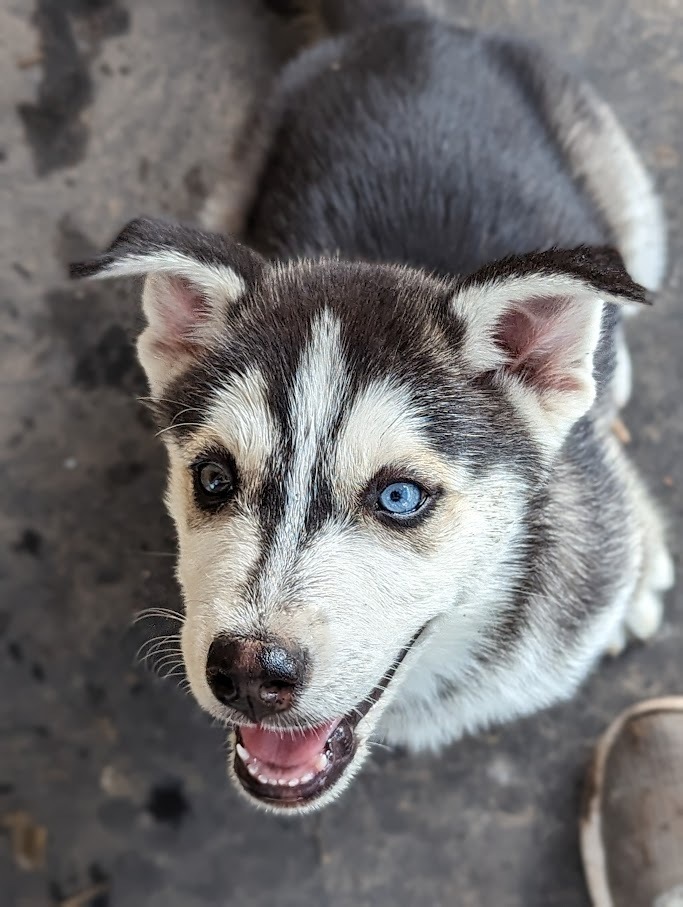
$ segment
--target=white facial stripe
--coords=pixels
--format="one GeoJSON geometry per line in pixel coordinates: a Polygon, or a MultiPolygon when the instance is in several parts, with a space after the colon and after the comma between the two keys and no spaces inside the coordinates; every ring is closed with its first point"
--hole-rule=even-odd
{"type": "Polygon", "coordinates": [[[262,372],[254,368],[241,375],[234,376],[220,388],[213,403],[207,423],[218,440],[235,458],[240,468],[252,473],[259,473],[279,445],[280,439],[279,432],[267,402],[267,386],[262,372]]]}
{"type": "Polygon", "coordinates": [[[286,480],[285,513],[276,531],[268,563],[264,567],[261,577],[261,591],[266,601],[274,595],[290,562],[303,528],[310,499],[309,491],[312,473],[321,442],[330,431],[342,402],[347,383],[347,376],[340,341],[340,324],[330,311],[326,310],[313,322],[311,341],[303,353],[296,375],[290,402],[291,423],[293,430],[293,459],[286,480]]]}

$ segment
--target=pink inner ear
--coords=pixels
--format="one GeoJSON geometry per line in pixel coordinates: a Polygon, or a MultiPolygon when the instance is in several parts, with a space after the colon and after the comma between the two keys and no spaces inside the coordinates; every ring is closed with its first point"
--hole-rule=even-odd
{"type": "Polygon", "coordinates": [[[506,311],[498,322],[495,337],[495,343],[509,355],[505,369],[540,390],[572,391],[577,389],[578,383],[571,370],[579,353],[577,349],[580,331],[577,315],[569,299],[561,297],[550,297],[530,300],[506,311]]]}
{"type": "Polygon", "coordinates": [[[156,297],[156,303],[159,333],[159,341],[166,346],[180,345],[184,347],[193,341],[193,333],[210,315],[210,305],[197,287],[184,277],[173,276],[160,279],[156,297]]]}

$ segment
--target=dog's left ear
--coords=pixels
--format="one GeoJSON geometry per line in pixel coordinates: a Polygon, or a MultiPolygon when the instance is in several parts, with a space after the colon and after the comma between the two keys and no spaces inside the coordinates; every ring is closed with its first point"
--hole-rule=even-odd
{"type": "Polygon", "coordinates": [[[229,307],[241,297],[266,267],[266,261],[252,250],[228,238],[149,218],[139,218],[129,223],[117,237],[108,251],[92,261],[74,264],[70,268],[71,277],[103,278],[130,275],[144,275],[143,308],[148,324],[138,341],[138,356],[147,374],[152,394],[158,397],[170,382],[218,341],[222,322],[229,307]]]}
{"type": "Polygon", "coordinates": [[[459,283],[453,302],[453,312],[464,321],[464,338],[462,352],[467,370],[473,378],[486,375],[502,389],[529,425],[537,441],[551,455],[558,450],[572,425],[588,412],[595,398],[594,356],[601,338],[604,304],[647,303],[646,291],[630,279],[617,252],[608,248],[556,250],[506,259],[477,272],[459,283]]]}

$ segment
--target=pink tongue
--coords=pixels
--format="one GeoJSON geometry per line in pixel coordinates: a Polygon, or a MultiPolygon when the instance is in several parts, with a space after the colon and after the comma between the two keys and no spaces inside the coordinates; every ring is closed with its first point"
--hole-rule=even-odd
{"type": "Polygon", "coordinates": [[[281,732],[262,727],[241,727],[240,733],[244,746],[252,756],[265,763],[280,767],[293,767],[308,764],[318,755],[323,752],[326,742],[333,731],[339,724],[341,719],[337,719],[322,726],[294,732],[281,732]]]}

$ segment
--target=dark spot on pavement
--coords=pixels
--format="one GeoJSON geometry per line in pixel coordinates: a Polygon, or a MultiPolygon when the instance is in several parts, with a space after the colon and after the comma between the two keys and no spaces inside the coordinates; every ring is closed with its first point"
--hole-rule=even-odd
{"type": "Polygon", "coordinates": [[[21,646],[18,642],[14,641],[9,643],[7,649],[10,656],[15,662],[19,663],[23,661],[23,651],[21,646]]]}
{"type": "MultiPolygon", "coordinates": [[[[44,333],[54,337],[55,331],[67,343],[74,360],[73,382],[78,387],[90,391],[103,387],[115,387],[129,395],[146,394],[146,384],[142,370],[138,365],[132,338],[136,332],[141,320],[138,300],[132,291],[130,281],[115,281],[102,285],[80,284],[50,289],[44,296],[49,316],[39,326],[44,333]]],[[[88,240],[70,222],[63,222],[57,242],[58,248],[65,256],[77,245],[87,244],[88,240]]]]}
{"type": "MultiPolygon", "coordinates": [[[[93,885],[100,885],[109,882],[109,874],[103,870],[98,863],[92,863],[89,868],[89,873],[90,879],[93,885]]],[[[103,902],[96,905],[93,903],[90,907],[105,907],[105,903],[103,902]]]]}
{"type": "Polygon", "coordinates": [[[109,892],[103,891],[92,897],[85,907],[109,907],[110,903],[109,892]]]}
{"type": "Polygon", "coordinates": [[[147,809],[150,814],[157,822],[171,825],[176,827],[181,824],[190,808],[182,789],[182,784],[178,781],[169,781],[152,788],[147,804],[147,809]]]}
{"type": "Polygon", "coordinates": [[[48,893],[51,901],[55,906],[76,903],[81,907],[109,907],[110,903],[109,892],[109,875],[102,870],[98,864],[90,864],[87,881],[82,880],[79,882],[75,875],[68,878],[65,884],[52,880],[48,883],[48,893]]]}
{"type": "Polygon", "coordinates": [[[57,882],[51,879],[48,884],[48,894],[53,904],[58,905],[63,903],[66,898],[66,895],[61,885],[57,882]]]}
{"type": "Polygon", "coordinates": [[[41,683],[45,681],[45,672],[42,666],[38,663],[33,663],[31,670],[32,675],[36,681],[41,682],[41,683]]]}
{"type": "Polygon", "coordinates": [[[90,704],[95,708],[97,708],[103,704],[106,699],[106,692],[103,686],[90,682],[87,682],[84,688],[86,696],[90,704]]]}
{"type": "Polygon", "coordinates": [[[118,325],[112,325],[104,331],[95,346],[77,361],[73,376],[74,383],[87,390],[91,390],[102,385],[119,388],[123,387],[131,373],[136,369],[137,365],[132,343],[124,329],[118,325]]]}
{"type": "Polygon", "coordinates": [[[36,558],[40,558],[43,550],[43,538],[36,530],[29,528],[24,530],[20,537],[15,543],[13,547],[16,552],[28,554],[36,558]]]}
{"type": "Polygon", "coordinates": [[[19,262],[13,262],[12,267],[17,274],[23,278],[27,280],[32,277],[32,272],[19,262]]]}
{"type": "Polygon", "coordinates": [[[121,5],[120,0],[68,0],[67,4],[73,11],[78,20],[77,24],[80,29],[85,31],[92,44],[97,48],[104,39],[124,35],[130,30],[130,15],[128,9],[121,5]]]}
{"type": "Polygon", "coordinates": [[[25,129],[27,140],[32,148],[37,175],[45,175],[57,169],[73,165],[83,158],[88,138],[88,129],[79,117],[92,98],[92,86],[87,63],[78,48],[67,11],[67,3],[49,0],[39,0],[35,21],[41,36],[43,59],[43,74],[35,104],[26,103],[19,105],[18,112],[25,129]]]}
{"type": "Polygon", "coordinates": [[[40,176],[77,163],[84,157],[89,131],[80,116],[92,100],[93,88],[89,68],[91,60],[97,53],[104,38],[125,33],[129,27],[129,13],[115,0],[38,0],[34,21],[40,34],[43,71],[36,102],[18,105],[18,112],[34,157],[36,171],[40,176]]]}

